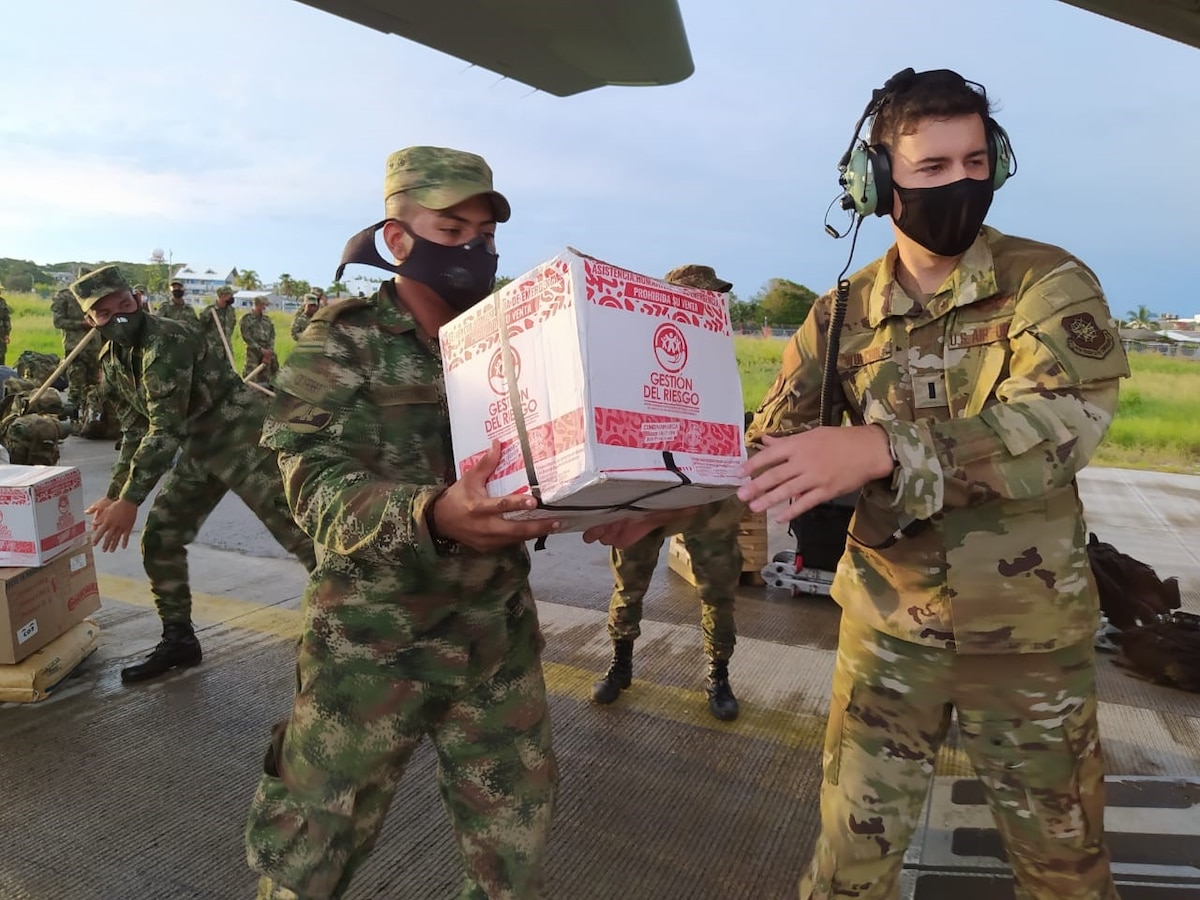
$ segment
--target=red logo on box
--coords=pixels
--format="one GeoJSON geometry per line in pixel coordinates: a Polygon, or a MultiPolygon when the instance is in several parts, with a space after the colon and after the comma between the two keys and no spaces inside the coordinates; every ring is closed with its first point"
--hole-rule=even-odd
{"type": "Polygon", "coordinates": [[[98,586],[90,584],[69,599],[67,605],[68,611],[74,611],[79,605],[92,596],[98,594],[98,586]]]}
{"type": "Polygon", "coordinates": [[[688,351],[686,339],[682,331],[675,325],[671,323],[663,323],[656,329],[653,339],[653,346],[656,359],[661,367],[668,372],[677,373],[683,369],[686,364],[688,356],[688,351]]]}
{"type": "MultiPolygon", "coordinates": [[[[494,354],[488,365],[488,381],[490,389],[498,395],[505,396],[509,393],[503,357],[503,348],[499,348],[494,354]]],[[[509,353],[512,365],[514,381],[519,381],[521,366],[520,356],[514,348],[509,347],[509,353]]]]}

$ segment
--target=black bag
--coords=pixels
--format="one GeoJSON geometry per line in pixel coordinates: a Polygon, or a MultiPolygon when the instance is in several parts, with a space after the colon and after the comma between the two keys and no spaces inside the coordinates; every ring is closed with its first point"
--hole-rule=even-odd
{"type": "Polygon", "coordinates": [[[1150,566],[1119,551],[1111,544],[1099,541],[1095,533],[1090,533],[1087,548],[1089,561],[1098,585],[1101,609],[1110,623],[1122,630],[1141,624],[1148,624],[1180,607],[1181,601],[1178,580],[1173,577],[1162,581],[1150,566]]]}
{"type": "Polygon", "coordinates": [[[812,568],[831,572],[836,570],[838,562],[845,551],[847,535],[858,497],[857,491],[817,505],[789,522],[789,531],[797,540],[797,568],[812,568]]]}

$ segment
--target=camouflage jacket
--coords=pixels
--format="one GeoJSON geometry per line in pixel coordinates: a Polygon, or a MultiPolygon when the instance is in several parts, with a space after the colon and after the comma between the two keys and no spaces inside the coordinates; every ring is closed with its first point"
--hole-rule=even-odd
{"type": "Polygon", "coordinates": [[[308,325],[310,321],[310,317],[301,309],[296,313],[290,328],[290,334],[293,339],[298,339],[301,334],[308,325]]]}
{"type": "Polygon", "coordinates": [[[214,310],[221,324],[221,328],[232,349],[233,336],[237,319],[236,309],[232,303],[223,308],[214,303],[207,306],[201,311],[198,317],[201,331],[210,340],[222,359],[226,357],[224,346],[216,330],[216,324],[213,320],[214,310]]]}
{"type": "Polygon", "coordinates": [[[457,616],[464,608],[496,607],[497,598],[507,598],[526,586],[530,563],[523,543],[494,554],[480,554],[463,547],[436,549],[425,522],[425,512],[455,476],[442,364],[436,343],[424,339],[411,316],[398,304],[392,283],[386,281],[380,292],[367,299],[352,299],[319,310],[275,379],[276,394],[263,429],[263,444],[279,451],[287,498],[300,527],[326,549],[319,572],[338,572],[336,579],[323,581],[394,603],[397,595],[410,595],[397,614],[408,628],[424,633],[457,616]]]}
{"type": "Polygon", "coordinates": [[[5,299],[0,296],[0,342],[7,342],[11,334],[12,325],[11,320],[11,311],[5,299]]]}
{"type": "MultiPolygon", "coordinates": [[[[1128,364],[1097,279],[1087,267],[1061,249],[985,229],[943,285],[923,307],[909,298],[894,277],[896,248],[852,276],[848,308],[841,331],[835,420],[880,424],[887,432],[898,463],[891,478],[867,485],[860,496],[832,592],[845,611],[878,630],[909,641],[971,653],[1047,651],[1089,639],[1098,625],[1098,596],[1086,553],[1086,533],[1075,477],[1099,445],[1116,409],[1119,378],[1129,374],[1128,364]],[[905,516],[925,521],[925,528],[886,546],[905,516]]],[[[820,298],[785,350],[780,374],[758,410],[746,437],[752,443],[764,433],[789,433],[812,427],[819,421],[821,375],[833,294],[820,298]]]]}
{"type": "Polygon", "coordinates": [[[138,347],[130,348],[106,342],[99,353],[107,392],[117,407],[124,435],[120,455],[114,467],[107,495],[110,499],[124,499],[140,505],[160,478],[172,465],[182,441],[194,435],[204,435],[225,430],[219,413],[229,397],[238,391],[249,392],[224,358],[213,353],[208,342],[195,329],[178,322],[148,316],[138,347]]]}
{"type": "Polygon", "coordinates": [[[180,322],[194,326],[198,323],[196,312],[188,303],[176,304],[170,299],[160,304],[155,313],[159,318],[180,322]]]}
{"type": "Polygon", "coordinates": [[[74,338],[72,345],[81,337],[89,331],[91,327],[86,323],[82,309],[69,290],[61,290],[56,293],[51,302],[52,321],[55,328],[63,332],[66,338],[74,338]]]}
{"type": "Polygon", "coordinates": [[[239,328],[247,349],[247,359],[257,362],[261,360],[264,351],[274,352],[275,332],[273,322],[265,312],[260,316],[251,312],[241,317],[239,328]]]}

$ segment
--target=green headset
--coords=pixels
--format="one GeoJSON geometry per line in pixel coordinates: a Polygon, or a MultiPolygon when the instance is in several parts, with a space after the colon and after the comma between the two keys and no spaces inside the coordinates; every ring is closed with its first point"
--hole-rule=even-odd
{"type": "MultiPolygon", "coordinates": [[[[859,137],[864,123],[878,113],[894,96],[910,89],[920,77],[927,75],[949,73],[977,91],[986,99],[986,92],[980,84],[968,81],[950,70],[933,70],[917,74],[912,68],[906,68],[888,79],[882,87],[873,91],[872,96],[856,126],[851,143],[838,165],[840,186],[845,190],[841,200],[842,208],[864,217],[870,215],[883,216],[892,213],[893,187],[890,153],[883,144],[871,144],[859,137]]],[[[985,121],[990,166],[992,173],[993,189],[999,189],[1016,171],[1016,159],[1008,134],[990,115],[985,121]]]]}

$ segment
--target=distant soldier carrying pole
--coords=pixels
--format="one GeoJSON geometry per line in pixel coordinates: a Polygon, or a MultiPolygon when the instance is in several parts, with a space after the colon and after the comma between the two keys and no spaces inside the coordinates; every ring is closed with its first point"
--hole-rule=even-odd
{"type": "Polygon", "coordinates": [[[225,348],[232,341],[237,318],[234,302],[234,290],[228,285],[222,285],[216,292],[216,301],[202,310],[199,317],[201,332],[209,339],[221,355],[225,355],[225,348]],[[220,325],[220,335],[217,326],[218,321],[220,325]],[[223,333],[224,340],[220,339],[223,333]]]}
{"type": "MultiPolygon", "coordinates": [[[[89,395],[99,387],[100,373],[98,357],[101,342],[93,341],[74,357],[67,368],[68,384],[68,407],[72,413],[88,405],[89,395]]],[[[55,328],[62,332],[64,359],[70,357],[71,352],[92,330],[85,320],[83,313],[69,288],[63,288],[57,292],[51,302],[52,320],[55,328]]]]}
{"type": "Polygon", "coordinates": [[[246,346],[246,353],[243,371],[243,376],[252,376],[248,380],[261,384],[270,385],[278,371],[278,363],[275,353],[275,333],[273,321],[266,314],[266,308],[270,301],[267,295],[255,297],[252,311],[241,318],[239,329],[246,346]]]}

